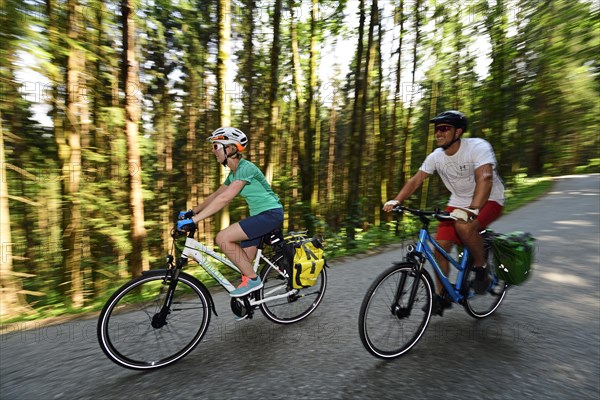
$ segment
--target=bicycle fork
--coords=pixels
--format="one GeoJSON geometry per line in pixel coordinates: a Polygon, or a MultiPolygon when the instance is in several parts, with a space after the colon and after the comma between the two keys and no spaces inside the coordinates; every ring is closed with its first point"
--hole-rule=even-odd
{"type": "Polygon", "coordinates": [[[163,281],[166,284],[170,276],[169,284],[164,302],[159,312],[155,314],[152,318],[151,326],[156,329],[160,329],[167,324],[166,320],[171,311],[171,306],[173,301],[173,297],[178,281],[179,275],[182,269],[187,263],[187,259],[182,257],[177,260],[175,267],[173,267],[173,260],[172,256],[168,256],[167,263],[169,267],[163,281]]]}
{"type": "Polygon", "coordinates": [[[426,260],[422,259],[417,266],[416,262],[413,261],[413,268],[411,272],[403,273],[400,279],[391,310],[393,315],[401,319],[410,316],[418,288],[422,269],[426,260]],[[414,282],[411,287],[410,292],[406,306],[401,306],[400,301],[404,293],[407,277],[412,272],[414,275],[414,282]]]}

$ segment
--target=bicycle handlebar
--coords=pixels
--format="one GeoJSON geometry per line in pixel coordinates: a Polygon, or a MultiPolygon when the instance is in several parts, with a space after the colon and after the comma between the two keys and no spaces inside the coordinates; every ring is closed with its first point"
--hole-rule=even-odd
{"type": "Polygon", "coordinates": [[[416,216],[421,217],[425,217],[434,218],[440,221],[448,220],[453,221],[457,220],[457,217],[451,216],[449,212],[436,209],[437,210],[429,211],[414,209],[400,205],[396,205],[392,210],[393,212],[400,213],[406,211],[416,216]]]}

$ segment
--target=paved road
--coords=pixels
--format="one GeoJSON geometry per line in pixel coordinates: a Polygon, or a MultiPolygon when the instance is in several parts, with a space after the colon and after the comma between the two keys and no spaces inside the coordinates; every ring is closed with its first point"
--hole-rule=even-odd
{"type": "Polygon", "coordinates": [[[228,297],[219,292],[214,297],[221,316],[212,320],[206,339],[187,357],[171,367],[156,371],[143,373],[120,368],[106,358],[96,343],[96,323],[94,319],[84,319],[53,326],[36,326],[28,331],[18,324],[4,327],[0,342],[0,399],[220,399],[443,399],[466,398],[506,399],[600,399],[600,333],[599,264],[600,175],[561,177],[547,196],[499,220],[495,225],[496,231],[527,230],[537,237],[538,252],[534,275],[525,285],[512,289],[495,315],[483,321],[473,320],[458,306],[433,319],[422,341],[406,355],[393,361],[381,361],[368,354],[361,345],[357,330],[357,313],[367,288],[377,274],[402,256],[402,249],[396,248],[371,257],[335,262],[329,272],[329,288],[321,307],[307,320],[289,328],[272,324],[259,314],[253,321],[234,322],[228,310],[228,297]]]}

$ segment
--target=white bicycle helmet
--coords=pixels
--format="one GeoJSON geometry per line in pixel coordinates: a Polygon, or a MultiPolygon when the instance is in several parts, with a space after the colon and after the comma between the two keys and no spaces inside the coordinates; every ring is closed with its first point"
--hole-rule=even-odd
{"type": "Polygon", "coordinates": [[[236,147],[238,152],[242,152],[246,147],[248,143],[248,139],[245,133],[240,130],[236,128],[230,127],[219,127],[206,139],[214,143],[220,143],[224,145],[234,144],[236,147]]]}

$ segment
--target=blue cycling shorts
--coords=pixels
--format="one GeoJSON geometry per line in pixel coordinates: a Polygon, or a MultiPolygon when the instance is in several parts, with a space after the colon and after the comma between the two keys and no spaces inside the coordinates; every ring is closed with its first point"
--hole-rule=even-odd
{"type": "Polygon", "coordinates": [[[262,237],[263,236],[278,228],[283,224],[284,217],[283,208],[277,208],[262,212],[258,214],[239,221],[240,226],[249,239],[241,242],[241,247],[245,248],[259,245],[262,237]]]}

